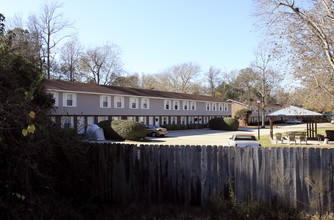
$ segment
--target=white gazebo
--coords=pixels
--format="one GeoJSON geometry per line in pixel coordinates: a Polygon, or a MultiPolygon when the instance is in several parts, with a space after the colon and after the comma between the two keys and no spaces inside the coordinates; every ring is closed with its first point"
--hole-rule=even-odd
{"type": "Polygon", "coordinates": [[[305,119],[307,123],[307,137],[310,138],[315,138],[317,134],[317,124],[316,117],[322,116],[322,114],[294,106],[291,106],[271,113],[267,116],[270,118],[270,136],[272,140],[273,138],[273,121],[274,121],[276,117],[297,117],[305,119]]]}

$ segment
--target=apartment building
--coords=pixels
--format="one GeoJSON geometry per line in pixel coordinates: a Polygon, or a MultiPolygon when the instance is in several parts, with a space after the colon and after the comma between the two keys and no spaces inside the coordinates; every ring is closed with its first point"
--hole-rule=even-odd
{"type": "Polygon", "coordinates": [[[96,124],[100,121],[109,119],[110,120],[120,119],[137,121],[146,125],[181,124],[207,124],[212,117],[231,117],[231,103],[214,97],[201,95],[169,92],[132,88],[113,86],[100,85],[96,84],[55,80],[46,80],[45,84],[47,92],[51,93],[55,101],[54,108],[50,113],[50,116],[56,125],[77,129],[78,133],[84,133],[88,125],[96,124]]]}

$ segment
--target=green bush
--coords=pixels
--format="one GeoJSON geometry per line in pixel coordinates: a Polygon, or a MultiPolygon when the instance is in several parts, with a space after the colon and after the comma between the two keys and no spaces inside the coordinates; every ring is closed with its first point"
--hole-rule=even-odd
{"type": "Polygon", "coordinates": [[[227,126],[226,129],[227,130],[235,131],[238,130],[239,126],[239,124],[238,120],[230,117],[226,118],[224,118],[224,122],[225,122],[227,126]]]}
{"type": "Polygon", "coordinates": [[[168,130],[178,130],[176,129],[174,124],[164,124],[166,125],[162,125],[161,127],[166,128],[168,130]]]}
{"type": "Polygon", "coordinates": [[[252,111],[245,108],[241,108],[243,109],[239,109],[235,114],[235,118],[237,119],[241,119],[244,120],[248,119],[249,115],[253,112],[252,111]]]}
{"type": "Polygon", "coordinates": [[[175,124],[174,126],[174,130],[183,130],[187,129],[186,125],[180,124],[175,124]]]}
{"type": "Polygon", "coordinates": [[[111,126],[112,120],[104,120],[106,121],[102,121],[98,123],[98,126],[102,128],[104,132],[104,135],[107,140],[115,139],[119,140],[117,139],[124,139],[119,135],[112,129],[112,124],[111,126]]]}
{"type": "Polygon", "coordinates": [[[44,76],[40,68],[32,63],[29,57],[22,57],[18,47],[11,47],[11,39],[16,36],[7,37],[0,35],[0,145],[0,219],[67,219],[80,218],[74,208],[84,200],[88,200],[89,182],[91,178],[88,160],[86,156],[87,146],[69,129],[61,129],[54,126],[48,115],[54,103],[51,95],[47,93],[44,84],[44,76]]]}
{"type": "Polygon", "coordinates": [[[106,139],[114,139],[133,140],[139,140],[146,137],[146,130],[144,125],[138,122],[127,120],[116,120],[112,121],[108,120],[106,121],[101,121],[101,122],[97,124],[102,128],[103,128],[106,139]]]}
{"type": "Polygon", "coordinates": [[[217,130],[225,130],[224,128],[226,127],[226,123],[224,122],[223,118],[214,118],[210,120],[209,123],[209,128],[217,130]]]}
{"type": "Polygon", "coordinates": [[[234,131],[238,130],[239,124],[239,123],[237,119],[232,118],[228,117],[230,118],[214,118],[209,121],[209,128],[217,130],[227,130],[234,131]]]}
{"type": "Polygon", "coordinates": [[[167,129],[168,130],[180,130],[193,129],[198,128],[196,129],[201,129],[205,127],[207,125],[199,124],[190,124],[186,125],[182,124],[168,124],[160,126],[163,127],[167,129]]]}

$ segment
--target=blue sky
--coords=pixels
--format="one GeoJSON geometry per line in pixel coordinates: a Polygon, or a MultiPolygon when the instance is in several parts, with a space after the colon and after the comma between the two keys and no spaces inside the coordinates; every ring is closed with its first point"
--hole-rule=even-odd
{"type": "MultiPolygon", "coordinates": [[[[113,0],[98,0],[94,1],[80,0],[68,0],[63,2],[62,12],[65,18],[73,22],[78,34],[78,39],[84,47],[101,46],[107,42],[116,44],[121,48],[124,67],[128,72],[149,73],[159,73],[171,66],[186,62],[194,62],[200,65],[203,72],[208,71],[209,67],[213,66],[224,71],[229,71],[248,67],[254,59],[254,52],[260,39],[253,26],[254,20],[251,16],[252,12],[252,1],[208,0],[113,0]]],[[[45,1],[40,0],[1,0],[0,14],[2,13],[9,19],[16,14],[26,17],[31,13],[37,13],[45,1]]]]}

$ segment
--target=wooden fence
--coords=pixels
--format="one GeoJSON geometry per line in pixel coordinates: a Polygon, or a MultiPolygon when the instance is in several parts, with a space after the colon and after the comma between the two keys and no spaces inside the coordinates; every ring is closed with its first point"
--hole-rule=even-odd
{"type": "Polygon", "coordinates": [[[300,210],[315,211],[334,211],[334,179],[333,175],[334,149],[294,148],[240,148],[217,146],[182,146],[146,145],[106,144],[92,144],[89,153],[93,171],[93,181],[92,186],[94,195],[101,200],[116,203],[124,203],[137,200],[153,202],[171,201],[177,203],[196,205],[205,205],[213,198],[219,196],[226,198],[229,193],[229,186],[232,186],[237,200],[246,202],[254,200],[264,201],[273,207],[286,206],[300,210]]]}

